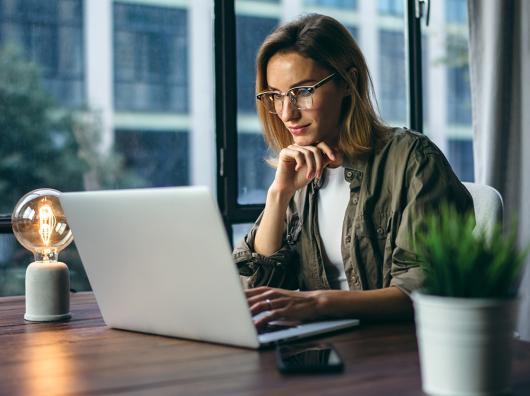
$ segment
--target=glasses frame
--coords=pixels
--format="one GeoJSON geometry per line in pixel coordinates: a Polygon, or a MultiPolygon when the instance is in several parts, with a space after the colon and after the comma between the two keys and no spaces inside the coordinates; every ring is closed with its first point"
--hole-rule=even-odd
{"type": "MultiPolygon", "coordinates": [[[[294,90],[301,89],[310,89],[311,101],[314,94],[316,90],[330,80],[338,73],[334,72],[316,83],[312,85],[306,85],[296,86],[291,88],[285,92],[278,91],[274,90],[270,90],[261,92],[256,95],[256,99],[260,101],[267,111],[272,114],[279,114],[275,111],[269,110],[266,104],[264,99],[266,94],[279,94],[281,97],[281,102],[282,106],[281,111],[283,110],[283,104],[287,95],[291,104],[295,106],[299,110],[304,110],[304,108],[299,107],[297,104],[297,97],[293,94],[294,90]]],[[[274,105],[275,101],[272,101],[273,105],[274,105]]]]}

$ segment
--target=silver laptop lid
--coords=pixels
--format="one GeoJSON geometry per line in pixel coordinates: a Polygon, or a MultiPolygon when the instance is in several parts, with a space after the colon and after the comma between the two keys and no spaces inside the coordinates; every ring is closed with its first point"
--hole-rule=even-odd
{"type": "Polygon", "coordinates": [[[169,188],[63,193],[60,199],[81,258],[104,320],[110,327],[255,348],[259,346],[257,335],[230,251],[230,247],[218,209],[206,187],[177,187],[169,188]]]}

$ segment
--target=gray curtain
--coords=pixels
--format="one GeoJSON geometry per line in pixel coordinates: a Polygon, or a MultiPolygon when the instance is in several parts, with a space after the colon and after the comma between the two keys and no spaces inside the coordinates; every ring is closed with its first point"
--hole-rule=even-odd
{"type": "MultiPolygon", "coordinates": [[[[476,182],[490,185],[499,190],[504,200],[504,214],[505,224],[509,226],[514,219],[518,223],[521,246],[530,240],[530,19],[530,0],[468,0],[470,36],[470,70],[473,116],[475,168],[476,182]]],[[[518,329],[521,338],[530,341],[530,264],[527,263],[520,289],[521,300],[518,329]]]]}

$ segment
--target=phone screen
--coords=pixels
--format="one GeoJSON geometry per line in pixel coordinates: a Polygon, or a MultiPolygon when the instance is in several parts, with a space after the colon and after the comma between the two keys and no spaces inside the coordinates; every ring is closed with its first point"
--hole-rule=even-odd
{"type": "Polygon", "coordinates": [[[282,345],[277,348],[276,353],[278,367],[281,372],[289,373],[302,372],[337,372],[343,370],[343,364],[339,355],[330,344],[322,343],[316,344],[304,344],[282,345]]]}

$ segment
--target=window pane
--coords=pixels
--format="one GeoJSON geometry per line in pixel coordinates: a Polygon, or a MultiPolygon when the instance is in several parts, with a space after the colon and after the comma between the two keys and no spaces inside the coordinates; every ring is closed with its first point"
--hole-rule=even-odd
{"type": "Polygon", "coordinates": [[[0,0],[0,47],[10,46],[16,47],[24,54],[24,58],[36,64],[43,78],[43,83],[48,93],[63,106],[74,107],[79,107],[85,104],[84,82],[83,31],[83,0],[0,0]]]}
{"type": "MultiPolygon", "coordinates": [[[[0,213],[10,213],[18,199],[28,191],[45,186],[65,191],[206,184],[215,192],[215,169],[213,49],[213,2],[179,0],[139,1],[25,0],[0,0],[0,45],[12,38],[22,50],[11,47],[0,50],[0,131],[0,154],[0,213]],[[70,98],[80,95],[85,106],[82,111],[72,111],[70,98]],[[49,114],[65,114],[64,119],[57,120],[49,114]],[[49,95],[62,99],[57,105],[49,95]]],[[[12,235],[0,235],[0,279],[10,279],[0,283],[0,295],[23,294],[25,269],[33,257],[19,246],[12,235]]],[[[89,285],[73,244],[58,257],[67,263],[71,272],[72,288],[87,291],[89,285]]]]}
{"type": "Polygon", "coordinates": [[[255,59],[257,51],[265,37],[279,24],[280,5],[264,5],[254,2],[241,0],[236,2],[236,45],[237,59],[238,149],[238,203],[245,204],[260,203],[264,202],[266,192],[274,176],[274,170],[264,162],[268,155],[265,143],[263,139],[256,112],[255,87],[255,59]]]}
{"type": "Polygon", "coordinates": [[[379,30],[379,67],[380,71],[379,76],[381,115],[387,122],[400,125],[406,123],[407,116],[406,89],[404,52],[404,33],[400,30],[388,30],[383,28],[379,30]]]}
{"type": "Polygon", "coordinates": [[[245,223],[243,224],[233,224],[232,227],[232,243],[234,246],[238,244],[251,228],[253,225],[253,223],[245,223]]]}
{"type": "Polygon", "coordinates": [[[256,52],[266,35],[279,24],[291,20],[304,13],[315,12],[330,15],[343,23],[357,41],[365,56],[373,79],[375,91],[382,117],[390,124],[405,125],[407,121],[407,96],[406,89],[404,19],[404,0],[373,1],[369,0],[284,0],[276,6],[265,6],[249,0],[236,0],[237,42],[238,144],[238,204],[264,203],[267,190],[274,176],[274,170],[265,163],[265,159],[270,156],[263,141],[262,134],[255,110],[255,60],[256,52]]]}
{"type": "Polygon", "coordinates": [[[326,7],[331,7],[344,8],[355,9],[357,8],[358,0],[304,0],[304,4],[308,6],[312,5],[326,7]]]}
{"type": "Polygon", "coordinates": [[[115,106],[117,110],[138,111],[171,111],[184,112],[188,111],[187,62],[187,21],[188,9],[182,9],[122,3],[115,3],[113,8],[114,20],[114,76],[115,106]]]}
{"type": "Polygon", "coordinates": [[[444,2],[431,2],[431,17],[429,27],[423,27],[423,47],[425,68],[423,70],[424,78],[423,82],[424,90],[424,121],[425,131],[444,152],[456,173],[464,181],[474,181],[472,131],[472,120],[469,73],[468,50],[467,5],[466,0],[451,0],[444,2]]]}

